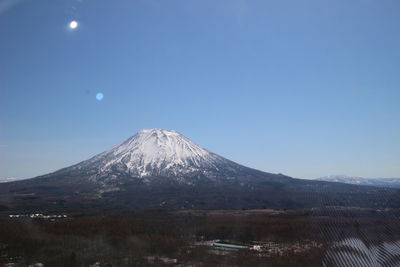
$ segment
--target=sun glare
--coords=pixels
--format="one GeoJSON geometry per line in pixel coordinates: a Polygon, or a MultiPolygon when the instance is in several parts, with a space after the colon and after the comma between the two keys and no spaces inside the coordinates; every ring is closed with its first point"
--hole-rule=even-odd
{"type": "Polygon", "coordinates": [[[72,29],[76,29],[78,26],[78,22],[74,20],[75,21],[71,21],[69,24],[69,27],[72,29]]]}

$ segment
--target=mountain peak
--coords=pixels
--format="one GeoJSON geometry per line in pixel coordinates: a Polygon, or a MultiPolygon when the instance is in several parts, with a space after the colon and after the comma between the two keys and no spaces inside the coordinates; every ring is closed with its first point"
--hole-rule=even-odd
{"type": "MultiPolygon", "coordinates": [[[[174,166],[181,167],[186,167],[189,165],[197,167],[203,167],[206,162],[209,164],[214,158],[212,154],[191,141],[191,140],[180,134],[175,131],[171,131],[159,129],[152,129],[148,130],[142,130],[119,146],[110,151],[119,159],[123,159],[128,168],[136,168],[143,169],[139,172],[140,176],[145,176],[148,174],[146,170],[155,168],[160,169],[167,169],[174,166]]],[[[113,161],[108,164],[116,163],[113,161]]]]}
{"type": "Polygon", "coordinates": [[[154,134],[152,133],[161,134],[166,134],[166,135],[170,134],[174,135],[175,134],[180,134],[178,133],[174,130],[167,130],[159,128],[154,128],[152,129],[145,129],[141,130],[136,134],[154,134]]]}

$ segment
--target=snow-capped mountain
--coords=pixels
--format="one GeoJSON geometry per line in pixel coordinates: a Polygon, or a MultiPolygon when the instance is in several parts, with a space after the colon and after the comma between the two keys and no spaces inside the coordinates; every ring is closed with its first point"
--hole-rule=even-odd
{"type": "Polygon", "coordinates": [[[382,187],[387,187],[400,188],[400,178],[371,178],[355,177],[343,175],[330,175],[332,176],[327,176],[316,179],[317,180],[322,181],[337,182],[350,184],[361,185],[366,185],[382,187]]]}
{"type": "Polygon", "coordinates": [[[121,144],[90,159],[68,168],[61,170],[60,173],[78,173],[87,175],[90,180],[95,182],[108,183],[129,177],[138,179],[146,183],[151,182],[154,177],[167,177],[176,182],[190,184],[196,182],[205,180],[209,182],[224,179],[231,179],[234,177],[250,175],[261,175],[265,176],[265,173],[248,168],[226,159],[199,146],[183,135],[173,130],[152,129],[148,130],[143,130],[131,137],[121,144]]]}
{"type": "Polygon", "coordinates": [[[358,184],[362,183],[365,178],[353,176],[339,175],[328,175],[330,176],[326,176],[318,178],[315,180],[334,182],[349,183],[354,184],[358,184]]]}

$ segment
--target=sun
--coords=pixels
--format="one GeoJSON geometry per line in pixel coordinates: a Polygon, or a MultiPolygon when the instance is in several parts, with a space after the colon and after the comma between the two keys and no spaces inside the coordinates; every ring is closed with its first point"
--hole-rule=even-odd
{"type": "Polygon", "coordinates": [[[74,20],[69,23],[69,27],[72,29],[76,29],[78,26],[78,22],[74,20]]]}

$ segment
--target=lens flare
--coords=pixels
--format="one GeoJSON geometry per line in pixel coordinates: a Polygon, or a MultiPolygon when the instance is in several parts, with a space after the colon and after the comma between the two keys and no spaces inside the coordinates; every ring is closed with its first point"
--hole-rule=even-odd
{"type": "Polygon", "coordinates": [[[96,99],[99,101],[101,101],[104,97],[103,93],[97,93],[96,95],[96,99]]]}

